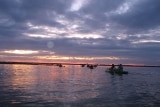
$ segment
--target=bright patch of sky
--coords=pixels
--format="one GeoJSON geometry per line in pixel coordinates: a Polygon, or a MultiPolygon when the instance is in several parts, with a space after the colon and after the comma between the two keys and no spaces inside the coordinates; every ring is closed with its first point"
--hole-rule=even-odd
{"type": "Polygon", "coordinates": [[[128,3],[124,3],[123,5],[118,8],[115,12],[116,13],[121,14],[126,13],[129,9],[130,7],[128,3]]]}
{"type": "Polygon", "coordinates": [[[65,37],[70,38],[91,38],[95,39],[99,38],[103,38],[103,36],[95,34],[71,34],[65,37]]]}
{"type": "Polygon", "coordinates": [[[103,36],[99,34],[95,33],[97,32],[87,33],[79,33],[77,30],[77,28],[81,26],[82,22],[80,21],[73,21],[73,23],[70,23],[67,19],[63,20],[61,19],[62,17],[58,19],[57,20],[67,26],[65,27],[67,28],[60,28],[45,26],[41,26],[33,25],[32,23],[28,22],[27,24],[31,31],[34,30],[39,30],[38,34],[37,32],[33,33],[22,33],[25,35],[29,37],[40,38],[59,38],[63,37],[70,38],[92,38],[96,39],[99,38],[103,38],[103,36]]]}
{"type": "Polygon", "coordinates": [[[40,53],[38,51],[28,50],[7,50],[5,51],[4,52],[4,53],[15,54],[21,54],[26,55],[31,54],[35,54],[40,53]]]}
{"type": "Polygon", "coordinates": [[[160,40],[140,40],[132,42],[133,44],[146,43],[160,43],[160,40]]]}
{"type": "Polygon", "coordinates": [[[73,0],[73,1],[69,10],[72,11],[78,11],[84,6],[88,4],[89,0],[73,0]]]}
{"type": "Polygon", "coordinates": [[[108,13],[105,13],[106,16],[114,15],[115,14],[119,14],[119,15],[127,13],[132,7],[133,6],[139,1],[137,0],[126,0],[126,2],[125,2],[121,5],[115,10],[108,13]]]}

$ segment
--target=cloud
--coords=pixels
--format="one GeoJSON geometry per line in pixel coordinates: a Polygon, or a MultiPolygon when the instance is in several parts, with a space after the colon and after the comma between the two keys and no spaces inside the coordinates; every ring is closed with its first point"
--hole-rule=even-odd
{"type": "Polygon", "coordinates": [[[24,55],[33,54],[37,54],[38,52],[39,51],[26,50],[7,50],[2,52],[5,52],[3,53],[14,54],[20,54],[24,55]]]}
{"type": "Polygon", "coordinates": [[[157,59],[160,52],[159,50],[160,32],[160,17],[159,12],[160,4],[158,0],[113,0],[47,0],[1,0],[0,3],[0,51],[9,50],[26,50],[39,51],[38,55],[46,57],[48,55],[52,55],[54,52],[54,55],[67,57],[72,56],[76,58],[94,57],[98,59],[104,58],[108,58],[113,57],[118,58],[125,62],[125,61],[145,63],[157,59]]]}
{"type": "MultiPolygon", "coordinates": [[[[160,18],[159,11],[158,11],[160,8],[160,1],[156,0],[144,0],[138,1],[136,0],[136,3],[132,3],[132,6],[130,2],[130,9],[122,14],[117,14],[111,17],[112,19],[113,17],[113,21],[115,21],[122,25],[126,27],[128,27],[132,30],[133,29],[140,29],[145,30],[158,27],[160,23],[160,18]]],[[[123,8],[127,8],[127,4],[126,7],[123,8]]],[[[129,1],[125,2],[128,3],[128,2],[129,1]]]]}
{"type": "Polygon", "coordinates": [[[73,0],[72,4],[70,8],[70,11],[79,11],[83,6],[87,5],[90,0],[73,0]]]}

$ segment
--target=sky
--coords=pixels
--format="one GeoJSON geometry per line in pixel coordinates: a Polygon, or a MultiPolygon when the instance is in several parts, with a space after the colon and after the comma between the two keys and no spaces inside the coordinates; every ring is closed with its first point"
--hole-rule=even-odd
{"type": "Polygon", "coordinates": [[[0,61],[26,61],[49,62],[83,62],[87,63],[89,62],[106,63],[139,64],[152,64],[160,65],[160,16],[159,12],[160,8],[160,0],[0,0],[0,61]]]}

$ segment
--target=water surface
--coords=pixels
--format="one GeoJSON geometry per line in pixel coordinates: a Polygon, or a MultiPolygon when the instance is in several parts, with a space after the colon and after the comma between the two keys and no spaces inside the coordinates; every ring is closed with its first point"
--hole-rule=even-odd
{"type": "Polygon", "coordinates": [[[0,65],[0,107],[44,107],[136,107],[160,107],[160,68],[124,68],[129,71],[129,74],[121,76],[117,75],[112,75],[103,71],[107,68],[103,67],[99,67],[95,69],[91,70],[87,68],[83,68],[79,66],[68,66],[61,68],[54,66],[30,65],[0,65]]]}

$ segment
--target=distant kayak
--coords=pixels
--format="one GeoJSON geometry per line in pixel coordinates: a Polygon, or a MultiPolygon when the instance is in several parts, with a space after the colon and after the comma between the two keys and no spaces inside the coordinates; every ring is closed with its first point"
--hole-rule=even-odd
{"type": "Polygon", "coordinates": [[[121,75],[124,74],[128,74],[128,71],[120,71],[116,69],[114,70],[107,69],[106,72],[113,74],[117,74],[121,75]]]}

